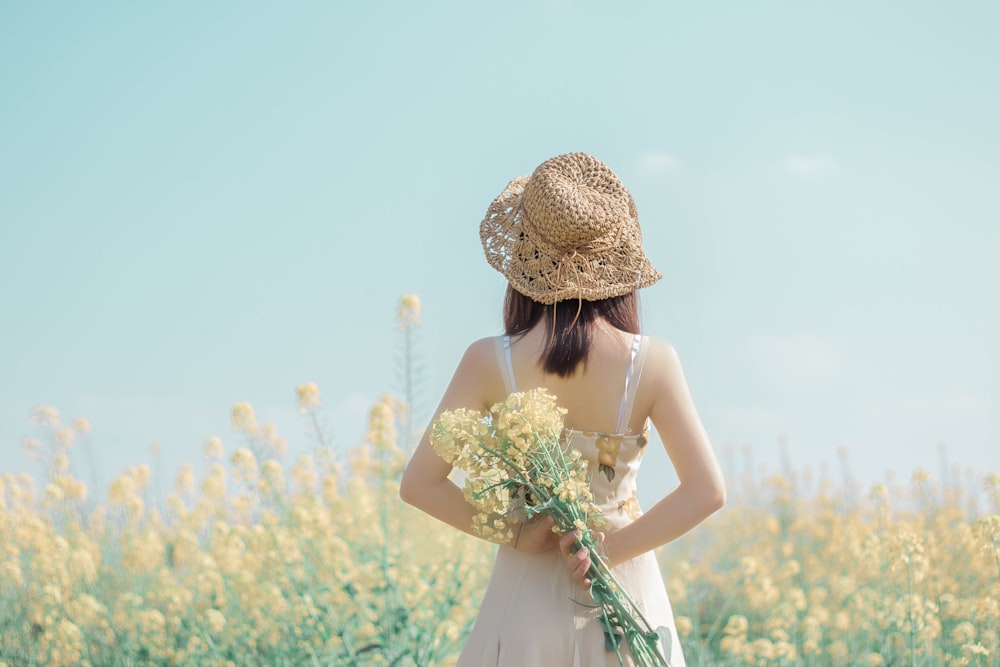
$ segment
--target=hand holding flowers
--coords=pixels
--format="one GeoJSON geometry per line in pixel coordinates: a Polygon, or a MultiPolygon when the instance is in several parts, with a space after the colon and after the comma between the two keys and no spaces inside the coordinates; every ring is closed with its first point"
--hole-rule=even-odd
{"type": "MultiPolygon", "coordinates": [[[[580,582],[582,588],[589,591],[593,581],[586,577],[593,564],[590,551],[586,546],[575,547],[582,544],[583,536],[580,531],[573,531],[563,535],[558,544],[559,549],[563,557],[567,561],[566,566],[569,573],[574,580],[580,582]]],[[[602,551],[604,540],[604,533],[595,533],[596,540],[595,555],[603,559],[605,563],[609,561],[606,550],[602,551]]]]}
{"type": "Polygon", "coordinates": [[[558,547],[560,536],[552,516],[543,515],[521,524],[515,531],[515,539],[510,546],[517,550],[529,553],[542,553],[553,550],[558,547]]]}

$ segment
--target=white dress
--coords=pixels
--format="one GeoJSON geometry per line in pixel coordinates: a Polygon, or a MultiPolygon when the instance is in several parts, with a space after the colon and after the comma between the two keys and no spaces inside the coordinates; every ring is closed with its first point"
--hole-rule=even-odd
{"type": "MultiPolygon", "coordinates": [[[[499,545],[494,568],[475,625],[457,663],[459,667],[618,667],[617,654],[607,651],[597,611],[579,603],[593,604],[588,594],[573,581],[558,550],[540,554],[526,553],[499,545]]],[[[636,477],[648,439],[648,427],[640,434],[621,434],[629,418],[648,340],[637,335],[632,346],[632,362],[627,373],[616,435],[566,429],[565,437],[589,462],[594,500],[614,531],[631,522],[642,513],[636,498],[636,477]]],[[[685,663],[676,631],[673,615],[655,555],[649,552],[613,568],[614,575],[640,608],[653,629],[665,627],[669,646],[660,645],[671,667],[684,667],[685,663]]],[[[517,391],[510,362],[509,339],[505,335],[498,346],[500,362],[509,391],[517,391]]],[[[626,665],[634,665],[625,642],[621,650],[626,665]]]]}

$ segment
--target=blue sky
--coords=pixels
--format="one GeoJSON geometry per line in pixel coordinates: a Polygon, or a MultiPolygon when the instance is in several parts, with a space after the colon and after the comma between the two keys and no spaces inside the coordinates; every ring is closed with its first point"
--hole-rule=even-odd
{"type": "MultiPolygon", "coordinates": [[[[478,238],[478,221],[504,184],[554,154],[589,151],[613,167],[636,196],[649,257],[666,277],[642,295],[644,329],[675,343],[710,435],[723,456],[742,467],[744,446],[752,446],[757,466],[778,469],[780,438],[794,467],[837,472],[837,448],[846,446],[852,472],[864,482],[922,467],[941,478],[941,442],[951,463],[981,471],[1000,471],[1000,316],[995,305],[1000,276],[1000,50],[992,32],[1000,17],[995,4],[910,2],[603,3],[550,0],[541,2],[455,3],[2,3],[0,12],[0,471],[31,469],[20,449],[33,405],[54,404],[68,420],[87,416],[105,480],[128,464],[150,461],[149,444],[159,442],[167,479],[182,460],[198,461],[203,439],[218,434],[231,451],[240,441],[229,431],[229,408],[244,399],[289,439],[291,454],[311,447],[293,401],[296,384],[316,380],[337,442],[344,449],[360,440],[367,406],[396,383],[395,302],[407,291],[422,296],[423,412],[430,412],[468,341],[498,332],[504,283],[485,263],[478,238]]],[[[651,457],[639,484],[647,505],[672,484],[663,453],[651,457]]]]}

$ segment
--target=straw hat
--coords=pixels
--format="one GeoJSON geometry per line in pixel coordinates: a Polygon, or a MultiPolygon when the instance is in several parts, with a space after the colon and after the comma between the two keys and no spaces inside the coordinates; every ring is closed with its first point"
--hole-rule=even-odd
{"type": "Polygon", "coordinates": [[[480,235],[488,262],[508,279],[513,289],[543,304],[550,304],[570,298],[594,301],[625,294],[654,283],[663,276],[651,265],[642,250],[637,210],[631,195],[611,169],[595,158],[585,153],[570,153],[549,159],[536,168],[531,176],[514,179],[491,204],[480,226],[480,235]]]}

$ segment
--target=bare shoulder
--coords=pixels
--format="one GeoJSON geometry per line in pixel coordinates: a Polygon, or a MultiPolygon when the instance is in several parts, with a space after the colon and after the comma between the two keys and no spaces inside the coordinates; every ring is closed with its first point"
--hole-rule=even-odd
{"type": "Polygon", "coordinates": [[[456,370],[454,379],[460,381],[467,388],[471,385],[475,385],[485,379],[499,373],[496,357],[495,344],[495,339],[491,337],[474,340],[467,348],[456,370]]]}
{"type": "Polygon", "coordinates": [[[494,338],[484,338],[472,342],[467,348],[454,374],[439,409],[452,409],[463,407],[479,409],[492,404],[497,394],[503,395],[503,379],[497,362],[494,338]]]}
{"type": "Polygon", "coordinates": [[[672,344],[665,340],[650,337],[649,345],[642,373],[642,383],[646,385],[647,390],[651,390],[654,397],[663,397],[667,395],[686,391],[686,382],[678,352],[672,344]]]}
{"type": "Polygon", "coordinates": [[[646,366],[652,366],[661,370],[680,367],[680,361],[678,353],[672,344],[665,340],[653,337],[649,337],[649,342],[646,361],[646,366]]]}
{"type": "Polygon", "coordinates": [[[496,342],[494,337],[485,337],[472,342],[467,348],[462,360],[462,366],[467,364],[472,366],[481,368],[485,365],[495,366],[496,353],[495,348],[496,342]]]}

